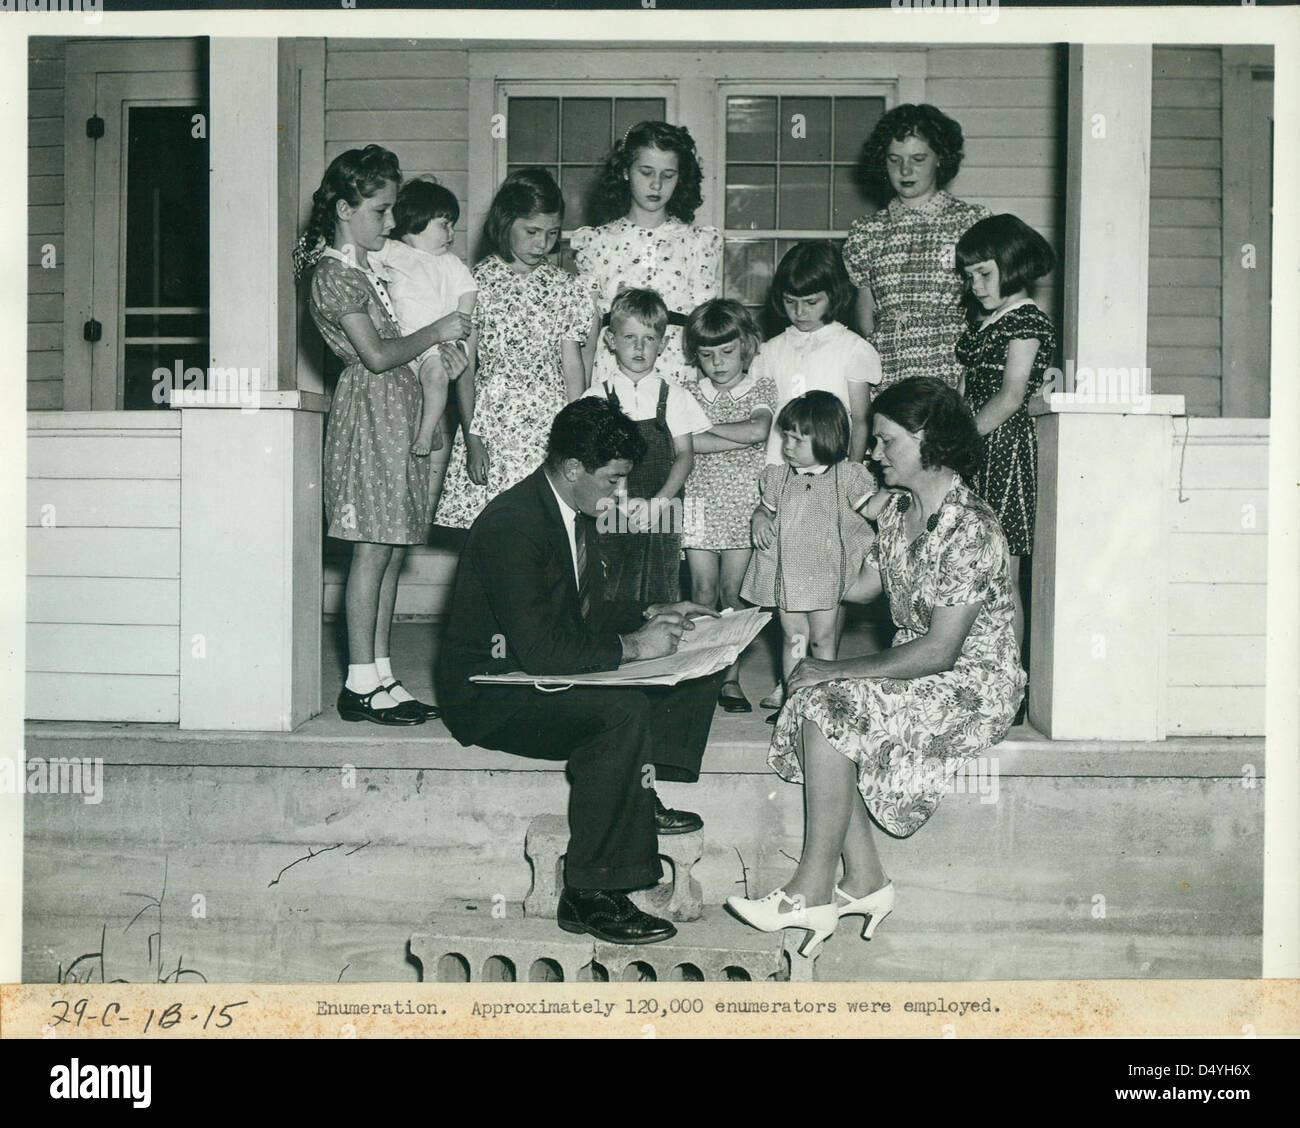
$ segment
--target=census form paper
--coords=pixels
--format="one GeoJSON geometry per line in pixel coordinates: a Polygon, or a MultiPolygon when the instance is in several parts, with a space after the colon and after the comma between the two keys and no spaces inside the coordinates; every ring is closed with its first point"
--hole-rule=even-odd
{"type": "Polygon", "coordinates": [[[528,684],[548,689],[582,686],[674,685],[682,681],[709,675],[728,668],[770,620],[771,614],[752,607],[741,611],[726,610],[717,618],[694,618],[694,630],[684,633],[676,653],[657,658],[633,661],[611,671],[537,676],[520,671],[499,675],[475,675],[469,679],[475,683],[496,684],[528,684]]]}

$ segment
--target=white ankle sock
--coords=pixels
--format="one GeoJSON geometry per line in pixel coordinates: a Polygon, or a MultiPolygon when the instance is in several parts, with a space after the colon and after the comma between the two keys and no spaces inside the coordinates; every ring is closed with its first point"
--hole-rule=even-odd
{"type": "MultiPolygon", "coordinates": [[[[381,658],[377,657],[375,661],[376,670],[381,684],[386,684],[396,680],[392,669],[390,657],[381,658]]],[[[414,699],[412,694],[407,691],[404,686],[397,685],[387,691],[394,701],[400,703],[414,699]]]]}
{"type": "MultiPolygon", "coordinates": [[[[345,687],[353,692],[364,695],[378,689],[381,684],[375,663],[349,665],[345,687]]],[[[372,697],[370,702],[371,708],[392,708],[397,702],[386,692],[379,692],[372,697]]]]}

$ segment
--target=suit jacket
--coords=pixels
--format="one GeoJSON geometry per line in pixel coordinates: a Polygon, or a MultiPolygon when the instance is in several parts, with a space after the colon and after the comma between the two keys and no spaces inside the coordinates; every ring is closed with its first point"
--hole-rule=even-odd
{"type": "MultiPolygon", "coordinates": [[[[616,669],[623,654],[618,636],[642,627],[644,604],[604,599],[604,575],[594,518],[579,513],[578,520],[586,523],[587,579],[592,609],[587,620],[582,617],[568,535],[553,491],[542,467],[489,502],[472,525],[460,559],[436,671],[439,703],[449,728],[466,745],[505,723],[519,694],[504,687],[469,683],[470,675],[521,670],[535,676],[616,669]]],[[[521,693],[536,693],[526,686],[521,693]]]]}

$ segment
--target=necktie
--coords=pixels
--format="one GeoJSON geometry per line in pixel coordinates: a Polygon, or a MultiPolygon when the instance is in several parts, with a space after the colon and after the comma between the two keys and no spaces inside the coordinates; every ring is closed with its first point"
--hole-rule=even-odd
{"type": "Polygon", "coordinates": [[[575,560],[578,577],[578,590],[581,612],[584,619],[589,617],[591,602],[587,569],[587,546],[586,533],[582,516],[579,512],[574,517],[575,541],[575,560]]]}

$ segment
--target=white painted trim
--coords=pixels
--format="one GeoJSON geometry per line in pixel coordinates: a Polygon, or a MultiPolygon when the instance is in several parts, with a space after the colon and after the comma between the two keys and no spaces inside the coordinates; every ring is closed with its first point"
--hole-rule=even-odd
{"type": "Polygon", "coordinates": [[[142,39],[71,43],[66,46],[65,72],[68,76],[117,72],[162,72],[169,71],[192,72],[200,68],[200,40],[195,38],[142,39]]]}

